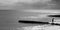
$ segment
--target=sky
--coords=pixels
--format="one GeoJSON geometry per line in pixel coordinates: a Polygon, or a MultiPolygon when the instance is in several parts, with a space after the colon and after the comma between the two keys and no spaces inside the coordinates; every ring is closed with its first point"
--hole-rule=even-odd
{"type": "Polygon", "coordinates": [[[15,10],[23,9],[60,9],[59,2],[60,1],[50,0],[37,0],[39,1],[35,0],[31,1],[33,0],[0,0],[0,9],[9,9],[13,10],[17,9],[15,10]],[[25,8],[25,7],[26,7],[27,8],[25,8]]]}
{"type": "Polygon", "coordinates": [[[17,0],[0,0],[0,3],[5,4],[9,5],[7,4],[13,4],[19,1],[17,0]]]}
{"type": "Polygon", "coordinates": [[[0,0],[1,2],[0,3],[6,3],[4,4],[9,3],[13,4],[12,3],[22,2],[27,3],[25,2],[31,3],[35,2],[33,3],[38,2],[43,2],[52,1],[50,0],[0,0]]]}
{"type": "Polygon", "coordinates": [[[32,0],[34,1],[30,0],[1,0],[0,5],[0,9],[10,9],[14,10],[12,9],[16,10],[14,9],[20,10],[18,9],[48,9],[52,7],[52,8],[56,5],[54,4],[49,4],[52,2],[49,0],[38,0],[40,1],[34,0],[36,1],[32,0]],[[27,8],[25,8],[25,7],[26,7],[27,8]]]}

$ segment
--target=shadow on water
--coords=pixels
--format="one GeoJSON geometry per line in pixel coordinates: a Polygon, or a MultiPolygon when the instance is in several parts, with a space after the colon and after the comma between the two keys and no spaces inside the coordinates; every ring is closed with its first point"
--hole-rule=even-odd
{"type": "Polygon", "coordinates": [[[47,24],[54,25],[60,26],[60,24],[56,23],[51,23],[47,22],[35,21],[30,21],[22,20],[17,21],[20,23],[31,24],[39,24],[44,25],[46,24],[49,25],[47,24]]]}
{"type": "Polygon", "coordinates": [[[24,20],[20,20],[17,22],[22,23],[33,24],[50,24],[48,22],[44,22],[38,21],[28,21],[24,20]]]}

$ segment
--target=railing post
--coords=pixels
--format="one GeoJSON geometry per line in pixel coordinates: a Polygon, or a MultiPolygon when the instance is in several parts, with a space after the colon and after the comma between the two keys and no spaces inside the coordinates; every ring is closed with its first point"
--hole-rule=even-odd
{"type": "Polygon", "coordinates": [[[52,18],[52,23],[50,24],[54,25],[54,18],[52,18]]]}

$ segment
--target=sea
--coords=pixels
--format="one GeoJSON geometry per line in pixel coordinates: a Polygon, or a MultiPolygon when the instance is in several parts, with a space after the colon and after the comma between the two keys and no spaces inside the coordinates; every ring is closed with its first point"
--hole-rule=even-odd
{"type": "MultiPolygon", "coordinates": [[[[41,13],[29,13],[16,10],[0,10],[0,30],[22,30],[18,28],[29,26],[33,26],[42,25],[40,24],[32,24],[20,23],[18,22],[19,18],[19,17],[28,16],[36,16],[40,14],[41,13]]],[[[37,19],[32,19],[35,20],[39,21],[50,22],[51,20],[51,18],[41,18],[43,19],[39,18],[37,19]]],[[[21,18],[20,17],[20,19],[21,19],[21,18]]],[[[26,18],[26,20],[27,20],[27,19],[26,18]]]]}

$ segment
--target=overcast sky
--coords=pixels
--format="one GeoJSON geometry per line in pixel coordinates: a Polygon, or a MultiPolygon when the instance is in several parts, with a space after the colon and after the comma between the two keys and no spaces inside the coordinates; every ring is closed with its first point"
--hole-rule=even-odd
{"type": "Polygon", "coordinates": [[[9,10],[14,10],[27,9],[60,9],[60,6],[59,1],[55,0],[37,0],[39,1],[35,0],[36,1],[32,0],[34,1],[30,0],[1,0],[0,3],[0,9],[6,10],[4,9],[9,10]]]}
{"type": "Polygon", "coordinates": [[[0,5],[0,9],[15,9],[13,10],[18,9],[16,10],[23,9],[50,9],[52,7],[53,9],[56,4],[52,4],[51,1],[52,0],[37,0],[39,1],[35,0],[36,1],[32,0],[34,1],[30,0],[1,0],[0,5]]]}

